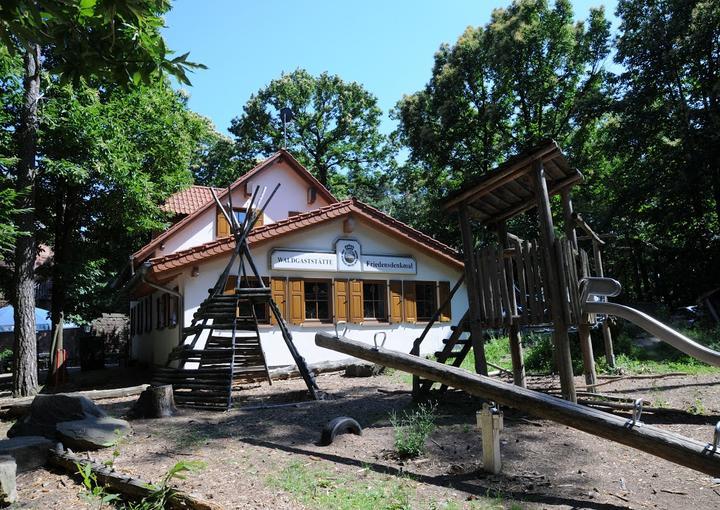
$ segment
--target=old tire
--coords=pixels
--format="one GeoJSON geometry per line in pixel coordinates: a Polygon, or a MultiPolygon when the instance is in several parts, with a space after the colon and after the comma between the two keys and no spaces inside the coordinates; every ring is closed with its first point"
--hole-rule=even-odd
{"type": "Polygon", "coordinates": [[[362,429],[358,422],[352,418],[348,417],[336,417],[325,425],[322,431],[321,438],[319,444],[322,446],[330,445],[338,434],[351,433],[357,435],[362,435],[362,429]]]}

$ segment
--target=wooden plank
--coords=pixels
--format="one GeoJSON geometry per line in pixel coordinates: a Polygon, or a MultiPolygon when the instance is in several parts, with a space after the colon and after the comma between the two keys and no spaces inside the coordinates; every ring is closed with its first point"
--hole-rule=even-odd
{"type": "Polygon", "coordinates": [[[480,252],[479,251],[474,254],[475,262],[476,260],[475,266],[477,274],[479,304],[481,320],[485,321],[488,316],[488,297],[485,288],[487,277],[482,269],[481,258],[480,252]]]}
{"type": "MultiPolygon", "coordinates": [[[[710,445],[651,425],[633,426],[631,420],[531,390],[515,386],[440,363],[383,348],[375,349],[370,345],[343,337],[339,338],[323,333],[317,333],[315,339],[316,345],[435,381],[528,413],[566,425],[588,433],[626,445],[715,477],[720,476],[720,450],[714,452],[710,445]]],[[[708,426],[708,438],[712,436],[708,426]]]]}
{"type": "Polygon", "coordinates": [[[531,324],[535,322],[536,315],[535,311],[536,307],[535,300],[536,299],[535,292],[534,272],[532,266],[532,248],[529,241],[525,241],[522,243],[523,249],[523,263],[527,284],[527,293],[528,297],[527,299],[528,311],[527,324],[531,324]]]}
{"type": "Polygon", "coordinates": [[[477,272],[475,265],[474,248],[472,230],[467,212],[467,208],[461,207],[458,212],[462,240],[465,265],[467,290],[470,311],[469,324],[475,357],[475,369],[477,373],[487,374],[487,369],[481,323],[480,324],[481,316],[478,289],[477,272]]]}
{"type": "Polygon", "coordinates": [[[517,279],[520,297],[519,304],[522,309],[522,313],[521,322],[526,325],[529,314],[528,310],[527,289],[525,279],[525,271],[523,259],[524,255],[522,247],[522,243],[516,240],[512,240],[516,249],[514,258],[515,260],[515,269],[517,273],[517,279]]]}
{"type": "Polygon", "coordinates": [[[521,159],[497,171],[492,172],[479,184],[470,188],[457,196],[453,198],[443,205],[443,209],[450,211],[460,208],[463,203],[474,202],[481,197],[508,182],[515,180],[520,176],[531,171],[531,163],[535,158],[550,159],[561,155],[561,151],[554,141],[529,156],[521,159]]]}
{"type": "MultiPolygon", "coordinates": [[[[106,466],[85,458],[77,456],[70,452],[51,450],[48,460],[50,465],[65,471],[71,476],[81,481],[77,466],[89,466],[92,472],[97,478],[98,483],[113,492],[119,493],[134,500],[138,500],[150,496],[153,492],[149,482],[121,474],[106,466]]],[[[221,506],[200,499],[177,489],[171,488],[168,499],[168,509],[221,510],[221,506]]]]}
{"type": "MultiPolygon", "coordinates": [[[[553,182],[548,189],[548,196],[552,196],[560,192],[564,189],[570,187],[583,180],[583,176],[578,172],[558,181],[553,182]]],[[[513,217],[527,210],[533,209],[537,205],[532,202],[521,204],[512,209],[509,210],[500,215],[491,218],[492,222],[503,221],[513,217]]]]}
{"type": "Polygon", "coordinates": [[[496,251],[496,261],[498,269],[498,277],[501,297],[505,314],[504,313],[503,322],[504,326],[508,327],[512,324],[513,309],[508,288],[508,276],[506,270],[506,263],[503,254],[503,246],[497,244],[496,251]]]}

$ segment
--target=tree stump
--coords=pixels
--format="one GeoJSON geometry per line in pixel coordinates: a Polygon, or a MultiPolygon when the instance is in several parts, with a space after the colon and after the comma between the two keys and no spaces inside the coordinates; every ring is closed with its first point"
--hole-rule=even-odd
{"type": "Polygon", "coordinates": [[[138,399],[128,414],[131,418],[154,418],[169,417],[175,415],[177,411],[175,404],[172,385],[161,385],[159,386],[153,386],[149,387],[141,393],[138,399]]]}

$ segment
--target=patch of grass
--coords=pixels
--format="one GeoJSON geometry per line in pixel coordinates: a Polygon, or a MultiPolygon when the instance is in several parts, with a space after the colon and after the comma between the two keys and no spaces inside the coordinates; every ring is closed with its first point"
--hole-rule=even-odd
{"type": "Polygon", "coordinates": [[[411,508],[410,498],[412,491],[412,482],[406,479],[389,476],[379,477],[364,480],[349,476],[330,472],[323,469],[309,467],[297,461],[290,464],[268,479],[268,485],[288,492],[303,504],[310,508],[329,508],[341,510],[403,510],[411,508]]]}
{"type": "Polygon", "coordinates": [[[394,446],[397,453],[402,457],[412,458],[421,455],[425,451],[427,439],[436,427],[436,405],[432,403],[418,405],[414,410],[406,410],[400,416],[393,411],[390,416],[390,421],[394,428],[394,446]]]}
{"type": "Polygon", "coordinates": [[[689,356],[685,356],[675,360],[655,360],[634,358],[625,354],[616,355],[616,369],[611,369],[606,362],[604,357],[596,359],[596,364],[598,372],[605,373],[617,373],[619,372],[631,374],[657,374],[677,372],[684,373],[691,375],[707,374],[711,374],[720,372],[720,368],[711,366],[703,363],[689,356]]]}
{"type": "Polygon", "coordinates": [[[394,380],[406,385],[412,385],[413,376],[409,373],[394,369],[390,368],[386,368],[385,374],[389,376],[394,380]]]}

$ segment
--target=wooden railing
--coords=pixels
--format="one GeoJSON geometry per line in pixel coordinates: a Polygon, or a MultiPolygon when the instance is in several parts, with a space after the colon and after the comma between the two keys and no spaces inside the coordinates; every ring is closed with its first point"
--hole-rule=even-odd
{"type": "Polygon", "coordinates": [[[420,351],[420,347],[431,328],[438,319],[443,309],[445,309],[450,303],[453,297],[464,281],[464,274],[462,274],[452,289],[447,297],[434,313],[430,320],[429,320],[421,334],[414,342],[410,354],[419,355],[420,351]]]}
{"type": "MultiPolygon", "coordinates": [[[[541,325],[551,323],[549,297],[545,287],[545,270],[542,254],[537,241],[533,242],[511,239],[512,248],[504,248],[499,245],[488,246],[477,251],[476,259],[479,287],[481,323],[484,328],[508,328],[514,323],[520,325],[541,325]]],[[[581,277],[589,275],[588,254],[583,250],[575,250],[567,239],[560,238],[555,241],[554,253],[560,263],[560,285],[564,292],[564,301],[568,303],[563,308],[567,324],[578,325],[581,320],[579,289],[578,285],[581,277]]]]}

